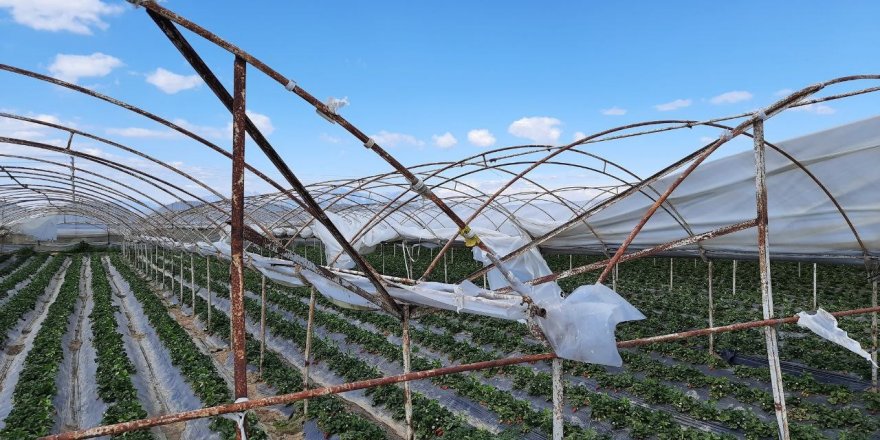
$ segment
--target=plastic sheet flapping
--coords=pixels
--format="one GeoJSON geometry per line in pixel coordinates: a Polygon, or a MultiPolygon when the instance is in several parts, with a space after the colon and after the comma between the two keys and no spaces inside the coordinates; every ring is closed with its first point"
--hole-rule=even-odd
{"type": "MultiPolygon", "coordinates": [[[[622,360],[618,352],[614,333],[617,325],[622,322],[645,319],[644,315],[613,290],[601,284],[582,286],[563,299],[561,289],[554,281],[530,287],[530,296],[536,304],[546,310],[546,316],[536,321],[558,356],[567,359],[613,366],[622,366],[622,360]]],[[[523,282],[552,272],[536,247],[510,260],[507,267],[516,278],[523,282]]],[[[486,237],[482,240],[491,248],[502,255],[509,253],[528,242],[524,237],[486,237]]],[[[508,283],[498,270],[494,269],[487,274],[489,284],[492,289],[506,287],[508,283]]],[[[474,258],[487,265],[490,261],[482,250],[474,248],[474,258]]]]}
{"type": "Polygon", "coordinates": [[[823,338],[841,346],[854,353],[864,358],[875,365],[869,353],[862,348],[859,342],[849,337],[847,332],[839,328],[836,318],[828,312],[820,308],[812,315],[804,311],[798,313],[799,319],[797,322],[798,326],[806,328],[823,338]]]}

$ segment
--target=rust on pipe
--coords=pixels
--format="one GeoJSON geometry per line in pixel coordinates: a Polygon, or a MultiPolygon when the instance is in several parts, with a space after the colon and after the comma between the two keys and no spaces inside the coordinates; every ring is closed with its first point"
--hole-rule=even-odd
{"type": "MultiPolygon", "coordinates": [[[[754,122],[753,128],[756,171],[756,197],[758,244],[758,252],[760,271],[760,280],[762,296],[762,308],[764,320],[773,318],[774,310],[768,238],[768,202],[766,180],[765,151],[763,125],[763,120],[759,119],[754,122]]],[[[764,329],[768,358],[772,390],[780,440],[790,440],[790,435],[778,348],[777,332],[775,326],[766,326],[764,329]]]]}
{"type": "MultiPolygon", "coordinates": [[[[285,404],[300,400],[391,384],[471,371],[501,367],[511,365],[551,360],[557,357],[553,352],[532,355],[472,363],[361,381],[281,395],[251,400],[247,402],[226,404],[173,414],[81,430],[45,436],[41,440],[73,440],[91,438],[175,423],[195,419],[245,411],[257,408],[281,404],[285,404]]],[[[737,323],[718,327],[699,329],[618,342],[617,348],[629,348],[696,337],[762,327],[795,323],[800,319],[797,314],[790,317],[737,323]]],[[[835,312],[831,314],[836,317],[841,317],[880,312],[880,306],[835,312]]]]}
{"type": "MultiPolygon", "coordinates": [[[[234,91],[232,111],[233,121],[233,148],[231,201],[232,200],[230,237],[231,241],[230,291],[231,323],[232,327],[231,344],[233,356],[234,384],[234,394],[236,398],[247,398],[247,373],[244,295],[243,227],[244,223],[244,180],[246,81],[246,63],[242,58],[236,57],[234,63],[234,91]]],[[[237,432],[237,438],[241,437],[241,432],[237,432]]]]}

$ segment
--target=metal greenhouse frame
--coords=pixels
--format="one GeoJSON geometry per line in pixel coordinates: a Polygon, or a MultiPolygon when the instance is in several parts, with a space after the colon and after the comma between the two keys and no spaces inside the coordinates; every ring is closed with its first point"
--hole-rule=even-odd
{"type": "MultiPolygon", "coordinates": [[[[142,8],[232,115],[233,127],[231,152],[178,124],[130,104],[80,86],[17,67],[0,64],[0,70],[69,89],[156,122],[231,161],[231,198],[193,176],[135,148],[75,127],[3,111],[0,117],[60,130],[68,134],[66,148],[26,139],[0,137],[0,142],[68,156],[70,163],[24,155],[0,154],[4,158],[34,162],[30,165],[0,166],[0,173],[13,183],[0,185],[4,226],[49,214],[72,214],[99,220],[124,237],[123,251],[127,257],[140,260],[154,258],[163,246],[140,240],[145,234],[181,242],[209,242],[227,227],[231,235],[230,289],[235,403],[53,435],[46,439],[84,439],[251,409],[388,384],[404,383],[407,438],[413,437],[409,381],[463,372],[542,360],[552,361],[554,408],[553,439],[562,439],[562,361],[553,352],[410,372],[409,319],[430,309],[394,300],[388,292],[388,282],[412,285],[425,280],[446,261],[449,250],[456,245],[481,248],[493,263],[465,277],[474,281],[497,267],[512,286],[492,292],[500,297],[515,295],[528,305],[530,329],[540,337],[542,332],[535,323],[546,312],[531,301],[525,288],[601,269],[598,284],[615,278],[617,264],[693,245],[707,263],[712,254],[701,247],[701,242],[752,228],[757,230],[757,254],[761,276],[763,320],[700,329],[619,342],[621,348],[763,327],[780,438],[790,439],[775,327],[796,322],[798,317],[774,317],[770,266],[765,152],[768,148],[784,156],[827,196],[851,231],[870,276],[876,276],[877,257],[871,253],[846,210],[810,168],[764,138],[764,123],[787,109],[876,92],[880,87],[874,86],[818,98],[813,96],[828,86],[880,79],[880,75],[857,75],[833,79],[804,88],[759,111],[703,121],[669,119],[632,124],[601,131],[563,146],[521,145],[487,151],[457,161],[405,166],[373,139],[295,82],[250,54],[152,0],[128,0],[142,8]],[[302,266],[311,263],[287,249],[313,220],[328,229],[358,270],[337,269],[331,262],[312,268],[399,319],[403,330],[404,374],[248,400],[243,275],[249,246],[302,266]],[[344,129],[394,170],[364,178],[304,184],[246,113],[248,68],[265,75],[315,109],[323,119],[344,129]],[[721,146],[739,135],[752,138],[755,160],[755,217],[708,231],[697,231],[669,198],[680,184],[721,146]],[[451,221],[459,233],[437,242],[440,246],[426,272],[397,279],[370,265],[351,243],[394,215],[425,228],[438,221],[451,221]],[[642,177],[585,149],[588,145],[700,126],[722,130],[720,137],[651,176],[642,177]],[[506,262],[539,246],[548,251],[547,242],[579,224],[589,229],[600,246],[594,249],[568,249],[563,251],[600,253],[605,259],[520,283],[504,267],[506,262]],[[543,201],[553,203],[570,215],[555,228],[507,254],[496,253],[469,228],[473,221],[485,213],[496,213],[501,222],[516,222],[515,211],[524,207],[541,210],[543,201]],[[590,223],[592,216],[635,193],[653,201],[623,242],[608,241],[590,223]],[[593,187],[549,188],[528,174],[546,164],[595,174],[612,183],[593,187]],[[228,90],[180,31],[181,27],[233,55],[233,90],[228,90]],[[131,154],[189,183],[182,185],[111,159],[71,148],[75,137],[131,154]],[[627,253],[644,226],[658,210],[675,219],[682,235],[679,239],[627,253]],[[246,135],[263,152],[283,179],[279,182],[244,160],[246,135]],[[350,240],[335,226],[326,213],[356,212],[369,219],[350,240]],[[484,173],[508,175],[506,183],[489,193],[467,181],[484,173]],[[245,172],[250,172],[277,192],[245,197],[245,172]],[[364,276],[376,291],[375,295],[340,278],[341,273],[364,276]],[[88,169],[96,164],[140,182],[136,186],[88,169]],[[183,210],[164,210],[152,191],[177,200],[183,210]],[[653,184],[674,172],[680,172],[672,184],[660,191],[653,184]],[[566,192],[588,192],[594,196],[586,202],[571,201],[566,192]],[[473,212],[465,219],[454,210],[465,206],[473,212]],[[40,184],[22,183],[23,179],[39,179],[40,184]],[[199,196],[189,185],[212,196],[199,196]]],[[[877,357],[877,281],[870,307],[834,312],[834,317],[872,313],[873,357],[877,357]]],[[[873,368],[873,386],[877,388],[877,370],[873,368]]]]}

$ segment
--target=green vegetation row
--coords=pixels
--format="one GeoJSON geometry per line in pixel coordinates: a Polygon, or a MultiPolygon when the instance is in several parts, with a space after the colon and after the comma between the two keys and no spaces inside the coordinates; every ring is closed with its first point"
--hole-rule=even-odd
{"type": "Polygon", "coordinates": [[[33,258],[21,258],[5,269],[14,271],[5,278],[0,284],[0,299],[5,298],[11,289],[21,282],[25,280],[36,272],[48,258],[48,254],[40,254],[33,258]],[[19,268],[21,270],[14,270],[19,268]]]}
{"type": "MultiPolygon", "coordinates": [[[[112,292],[106,272],[99,256],[91,258],[92,288],[94,303],[93,309],[89,316],[92,325],[97,367],[96,380],[98,396],[108,405],[102,419],[102,424],[111,424],[146,418],[148,414],[139,401],[137,391],[132,382],[131,376],[136,373],[136,368],[128,357],[124,346],[123,335],[117,331],[116,313],[119,307],[112,305],[112,292]]],[[[124,433],[115,437],[130,440],[142,440],[154,438],[147,429],[124,433]]]]}
{"type": "Polygon", "coordinates": [[[68,329],[69,317],[73,311],[79,295],[79,288],[78,284],[82,262],[80,258],[74,258],[68,268],[56,299],[49,307],[46,317],[35,338],[31,349],[28,353],[13,395],[12,409],[5,421],[5,427],[0,433],[3,438],[16,439],[26,439],[49,435],[54,424],[55,411],[53,400],[57,393],[56,380],[65,349],[62,345],[62,340],[68,329]]]}
{"type": "MultiPolygon", "coordinates": [[[[5,348],[9,330],[13,328],[25,314],[34,309],[40,297],[44,294],[52,279],[63,263],[64,258],[56,256],[38,272],[34,274],[29,284],[20,290],[8,301],[0,307],[0,348],[5,348]]],[[[22,270],[29,270],[28,276],[43,263],[34,261],[22,270]],[[31,264],[35,265],[31,270],[31,264]]]]}
{"type": "MultiPolygon", "coordinates": [[[[413,392],[413,423],[417,438],[431,438],[445,436],[449,438],[476,440],[502,438],[517,438],[517,434],[510,432],[497,435],[473,427],[434,400],[413,392]]],[[[347,381],[355,381],[382,377],[382,373],[374,366],[350,354],[343,352],[331,341],[313,335],[312,342],[313,359],[317,362],[322,362],[332,371],[347,381]]],[[[366,395],[372,398],[374,405],[386,408],[396,420],[402,420],[404,403],[403,391],[397,384],[366,389],[366,395]]],[[[305,347],[306,329],[278,313],[267,310],[266,318],[267,326],[276,336],[290,340],[301,348],[305,347]]],[[[224,269],[222,264],[212,263],[212,291],[220,297],[228,298],[228,281],[224,281],[223,273],[228,274],[228,268],[224,269]],[[221,274],[214,276],[215,271],[221,274]]],[[[251,319],[258,320],[260,315],[260,306],[258,302],[246,298],[245,305],[246,313],[251,319]]],[[[205,285],[204,268],[204,259],[198,259],[196,277],[198,283],[205,285]]],[[[206,305],[197,304],[197,309],[205,310],[206,305]]],[[[328,427],[321,427],[329,432],[328,427]]]]}
{"type": "MultiPolygon", "coordinates": [[[[338,396],[330,395],[310,400],[309,410],[311,415],[315,417],[320,428],[329,435],[339,435],[341,439],[384,439],[384,432],[373,423],[362,417],[349,411],[338,396]]],[[[283,394],[302,390],[303,379],[298,370],[287,363],[274,351],[266,349],[264,353],[262,380],[283,394]]],[[[207,330],[210,334],[227,341],[230,334],[230,321],[226,315],[212,306],[211,324],[207,330]]],[[[207,323],[207,302],[199,296],[196,297],[196,304],[193,308],[191,289],[186,289],[188,294],[184,296],[184,303],[189,300],[189,306],[198,312],[197,316],[202,322],[207,323]]],[[[259,366],[259,343],[248,335],[246,356],[249,364],[259,366]]]]}
{"type": "Polygon", "coordinates": [[[33,250],[30,248],[22,248],[14,253],[4,254],[0,258],[0,263],[3,263],[14,255],[17,259],[13,262],[4,268],[0,269],[0,277],[4,277],[16,270],[27,259],[34,254],[33,250]]]}
{"type": "MultiPolygon", "coordinates": [[[[216,370],[209,355],[202,353],[192,340],[186,330],[169,315],[161,300],[152,290],[149,285],[130,268],[119,255],[112,255],[110,261],[128,283],[134,296],[141,304],[147,318],[171,356],[172,364],[179,368],[181,372],[195,393],[207,407],[232,402],[232,394],[226,383],[216,370]]],[[[211,428],[219,433],[226,439],[234,439],[237,428],[234,421],[221,417],[214,417],[211,421],[211,428]]],[[[267,435],[252,422],[248,427],[247,437],[254,440],[265,439],[267,435]]]]}
{"type": "MultiPolygon", "coordinates": [[[[699,419],[712,420],[744,430],[755,438],[775,432],[774,426],[762,422],[755,416],[746,412],[721,412],[673,387],[657,382],[663,380],[677,381],[687,378],[687,387],[708,387],[712,400],[731,394],[743,402],[755,404],[772,413],[773,409],[772,397],[768,392],[723,378],[708,376],[692,367],[670,366],[640,354],[624,353],[627,367],[646,374],[649,380],[640,382],[627,373],[612,375],[602,371],[593,372],[594,377],[598,373],[600,385],[604,384],[629,391],[652,403],[666,403],[699,419]]],[[[845,433],[856,439],[878,429],[873,419],[852,407],[839,409],[794,398],[789,399],[793,417],[800,422],[813,422],[824,429],[850,428],[845,433]]],[[[507,348],[507,353],[517,349],[524,353],[532,353],[544,351],[540,345],[526,342],[527,329],[518,323],[468,315],[457,315],[461,321],[485,321],[486,328],[472,329],[470,339],[479,344],[492,344],[507,348]],[[517,331],[508,333],[509,328],[517,331]]],[[[829,403],[845,403],[850,393],[841,387],[825,386],[808,377],[786,375],[785,379],[792,389],[807,394],[822,392],[829,393],[829,403]]],[[[704,363],[714,366],[724,366],[720,358],[709,356],[705,350],[696,351],[673,344],[663,344],[653,348],[689,362],[704,363]]],[[[452,313],[438,312],[419,319],[455,333],[464,330],[463,326],[451,324],[450,319],[437,318],[452,313]]],[[[821,433],[812,426],[800,424],[794,430],[802,438],[823,438],[821,433]]],[[[452,358],[463,349],[451,345],[446,348],[438,348],[440,352],[451,353],[452,358]]],[[[875,393],[865,393],[869,411],[873,409],[875,393]]],[[[733,370],[740,376],[744,376],[753,370],[743,367],[733,370]]],[[[468,362],[497,357],[496,352],[488,356],[474,356],[468,362]]],[[[393,318],[386,316],[395,332],[399,334],[399,326],[393,318]]],[[[669,302],[678,310],[682,310],[681,302],[676,298],[669,302]]],[[[677,268],[691,269],[691,264],[683,264],[677,259],[677,268]]],[[[381,314],[361,313],[372,318],[381,314]]],[[[655,295],[646,295],[642,298],[653,300],[655,295]]],[[[679,326],[669,330],[676,331],[686,327],[679,326]]],[[[394,269],[394,265],[386,263],[386,267],[394,269]]],[[[652,262],[644,260],[642,267],[652,262]]],[[[741,279],[746,269],[739,273],[741,279]]],[[[668,320],[669,315],[664,314],[663,318],[668,320]]]]}

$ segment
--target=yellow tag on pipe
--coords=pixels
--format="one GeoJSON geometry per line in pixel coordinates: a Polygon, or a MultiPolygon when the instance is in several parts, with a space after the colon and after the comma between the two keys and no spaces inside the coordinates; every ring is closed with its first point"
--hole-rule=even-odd
{"type": "Polygon", "coordinates": [[[469,226],[466,226],[460,230],[460,233],[465,240],[465,245],[468,247],[472,247],[478,245],[480,242],[480,238],[475,234],[471,234],[471,230],[469,226]]]}

